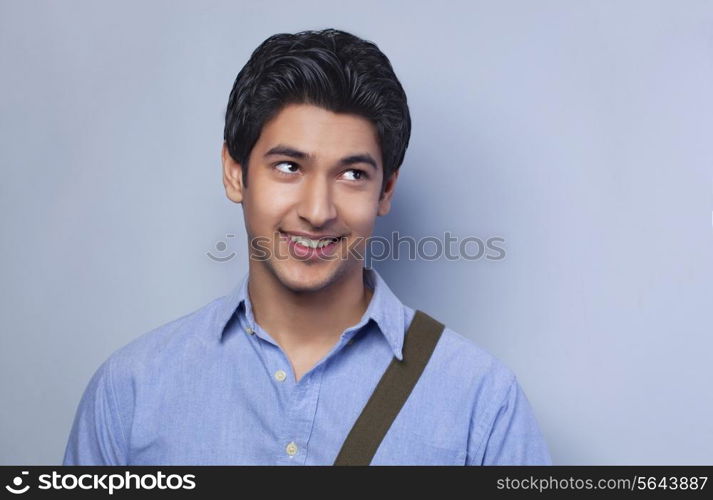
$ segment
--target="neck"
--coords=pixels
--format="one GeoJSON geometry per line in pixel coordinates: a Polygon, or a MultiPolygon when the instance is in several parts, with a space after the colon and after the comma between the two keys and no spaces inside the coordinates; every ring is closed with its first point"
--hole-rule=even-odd
{"type": "Polygon", "coordinates": [[[255,321],[283,347],[314,345],[333,345],[344,330],[358,323],[368,306],[373,292],[364,282],[364,267],[355,267],[339,279],[317,291],[294,291],[284,286],[271,271],[263,265],[250,261],[248,291],[253,310],[255,321]]]}

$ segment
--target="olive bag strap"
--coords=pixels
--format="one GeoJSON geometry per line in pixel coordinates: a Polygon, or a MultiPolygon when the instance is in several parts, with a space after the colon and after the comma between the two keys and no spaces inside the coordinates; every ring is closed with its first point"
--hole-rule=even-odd
{"type": "Polygon", "coordinates": [[[422,311],[416,310],[405,336],[402,351],[402,360],[393,358],[346,438],[336,459],[334,465],[369,465],[383,439],[411,392],[428,362],[445,327],[446,326],[422,311]]]}

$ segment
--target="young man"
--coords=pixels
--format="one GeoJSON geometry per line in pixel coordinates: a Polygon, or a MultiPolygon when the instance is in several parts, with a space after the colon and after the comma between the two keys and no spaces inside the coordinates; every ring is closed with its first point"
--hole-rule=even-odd
{"type": "Polygon", "coordinates": [[[431,321],[409,330],[417,312],[400,302],[376,270],[364,268],[363,256],[377,216],[387,215],[410,136],[410,118],[405,94],[386,57],[375,45],[342,31],[330,30],[274,35],[260,45],[237,77],[228,102],[222,153],[224,186],[229,199],[242,205],[250,256],[248,273],[229,295],[143,335],[110,356],[92,377],[77,410],[63,464],[169,465],[173,464],[320,465],[349,462],[336,459],[373,446],[361,459],[370,464],[415,465],[551,464],[551,459],[529,403],[512,371],[469,339],[431,321]],[[418,335],[424,324],[439,333],[430,352],[418,335]],[[418,365],[418,352],[428,352],[410,386],[399,376],[418,365]],[[381,376],[393,365],[395,378],[381,376]],[[378,384],[390,387],[376,398],[378,384]],[[369,406],[371,414],[356,425],[369,406]]]}

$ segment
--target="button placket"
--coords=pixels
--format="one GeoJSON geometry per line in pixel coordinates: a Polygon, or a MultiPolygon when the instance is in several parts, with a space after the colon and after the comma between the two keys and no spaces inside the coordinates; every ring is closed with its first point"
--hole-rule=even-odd
{"type": "Polygon", "coordinates": [[[317,371],[301,379],[299,384],[294,384],[289,394],[286,393],[285,406],[285,413],[280,434],[281,457],[280,462],[285,464],[304,465],[307,459],[307,446],[313,429],[320,384],[319,378],[323,369],[318,369],[317,371]]]}
{"type": "Polygon", "coordinates": [[[291,371],[288,358],[280,346],[262,337],[267,333],[263,331],[257,332],[258,324],[255,329],[250,328],[249,324],[244,324],[243,329],[248,337],[255,340],[265,366],[273,384],[281,388],[277,391],[280,402],[279,407],[285,410],[281,420],[280,438],[277,444],[279,452],[276,458],[277,462],[287,465],[302,465],[306,460],[306,448],[314,421],[316,403],[317,399],[315,391],[318,391],[310,377],[306,375],[299,381],[304,383],[297,384],[291,378],[291,371]]]}
{"type": "MultiPolygon", "coordinates": [[[[246,334],[254,338],[261,353],[265,365],[269,370],[276,366],[284,365],[283,358],[286,362],[286,358],[280,347],[275,344],[271,341],[264,338],[257,330],[258,326],[253,328],[248,324],[242,324],[242,327],[246,334]],[[278,363],[273,362],[276,354],[280,359],[278,363]]],[[[272,373],[272,378],[278,382],[283,382],[288,379],[288,374],[283,368],[276,368],[272,373]]]]}

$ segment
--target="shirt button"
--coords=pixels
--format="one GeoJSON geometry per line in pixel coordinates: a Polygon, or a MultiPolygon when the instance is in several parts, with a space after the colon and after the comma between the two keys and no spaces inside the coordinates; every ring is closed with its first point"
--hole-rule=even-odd
{"type": "Polygon", "coordinates": [[[294,442],[290,442],[286,447],[286,451],[288,455],[293,456],[297,453],[297,446],[294,442]]]}
{"type": "Polygon", "coordinates": [[[281,382],[285,380],[286,376],[286,372],[282,370],[277,370],[274,375],[275,379],[281,382]]]}
{"type": "Polygon", "coordinates": [[[251,327],[247,326],[249,327],[245,327],[245,331],[249,334],[251,335],[254,334],[254,330],[251,327]]]}

